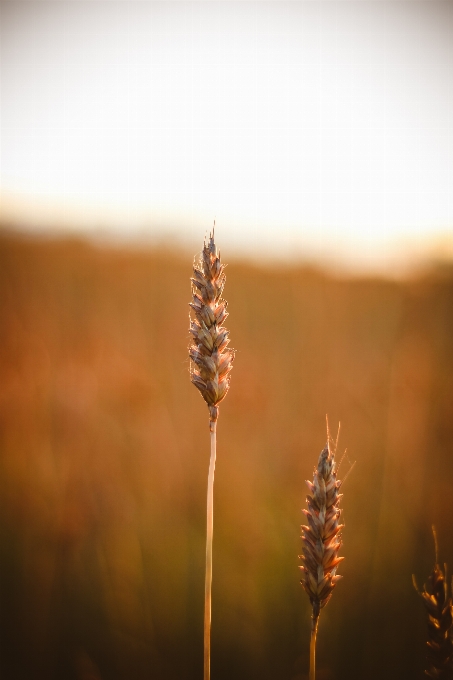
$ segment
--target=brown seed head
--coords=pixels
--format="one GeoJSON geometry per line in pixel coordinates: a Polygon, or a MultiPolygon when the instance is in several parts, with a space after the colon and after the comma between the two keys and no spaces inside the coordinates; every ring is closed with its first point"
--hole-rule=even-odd
{"type": "Polygon", "coordinates": [[[224,267],[221,263],[214,241],[214,230],[204,246],[199,260],[194,263],[192,282],[192,301],[190,305],[194,315],[190,320],[190,329],[192,340],[189,351],[191,362],[191,380],[200,392],[209,407],[210,421],[215,422],[218,416],[218,405],[227,394],[230,383],[230,373],[234,356],[233,351],[228,349],[229,333],[222,325],[227,316],[226,303],[221,297],[225,283],[224,267]]]}
{"type": "Polygon", "coordinates": [[[453,627],[453,604],[448,585],[446,564],[443,571],[437,561],[437,544],[434,526],[433,531],[436,544],[436,563],[422,591],[419,591],[414,578],[414,584],[423,601],[428,614],[427,667],[425,673],[428,677],[439,680],[453,680],[453,643],[452,639],[453,627]]]}
{"type": "Polygon", "coordinates": [[[335,585],[342,577],[336,574],[337,567],[344,558],[338,555],[341,545],[341,530],[344,526],[339,523],[340,513],[339,504],[341,497],[339,490],[341,483],[336,477],[335,451],[332,443],[329,438],[326,445],[320,454],[317,467],[314,472],[313,483],[306,481],[309,491],[307,498],[308,509],[303,510],[308,524],[302,526],[302,553],[300,557],[303,563],[300,567],[302,574],[301,583],[308,595],[313,608],[313,618],[317,620],[321,608],[325,606],[329,600],[335,585]]]}

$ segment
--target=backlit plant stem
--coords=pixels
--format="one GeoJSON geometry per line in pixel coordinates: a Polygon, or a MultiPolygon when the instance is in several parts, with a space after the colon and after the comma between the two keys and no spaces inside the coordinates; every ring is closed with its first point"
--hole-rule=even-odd
{"type": "Polygon", "coordinates": [[[210,639],[211,617],[211,597],[212,575],[212,555],[213,533],[213,497],[214,479],[216,456],[216,421],[210,421],[210,433],[211,451],[208,478],[207,501],[207,522],[206,545],[205,591],[204,628],[204,680],[209,680],[210,676],[210,639]]]}
{"type": "Polygon", "coordinates": [[[208,477],[205,591],[204,626],[204,680],[210,680],[210,644],[211,610],[213,521],[213,492],[216,455],[216,427],[219,411],[219,405],[226,395],[230,384],[230,374],[234,353],[227,348],[229,341],[229,331],[222,325],[227,316],[226,302],[221,298],[225,282],[224,267],[221,263],[220,256],[215,245],[213,231],[204,246],[200,258],[194,264],[192,282],[192,301],[190,305],[193,315],[190,321],[190,331],[192,335],[192,342],[189,351],[191,362],[191,380],[200,392],[209,409],[211,451],[208,477]]]}
{"type": "Polygon", "coordinates": [[[315,667],[316,647],[317,629],[318,631],[319,613],[316,617],[313,612],[311,631],[310,644],[310,661],[309,676],[309,680],[315,680],[315,667]]]}

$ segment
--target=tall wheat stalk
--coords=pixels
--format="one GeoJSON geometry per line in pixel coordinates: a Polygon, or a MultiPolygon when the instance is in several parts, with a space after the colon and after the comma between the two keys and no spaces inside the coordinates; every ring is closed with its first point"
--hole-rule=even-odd
{"type": "Polygon", "coordinates": [[[435,546],[435,564],[422,591],[419,590],[414,575],[413,580],[415,589],[422,598],[428,614],[427,665],[424,675],[437,680],[453,680],[453,602],[447,578],[447,567],[445,563],[443,571],[438,562],[438,548],[436,531],[434,525],[432,528],[435,546]]]}
{"type": "Polygon", "coordinates": [[[208,240],[204,245],[200,258],[194,264],[192,283],[192,300],[190,304],[194,317],[190,319],[190,331],[193,337],[189,352],[191,362],[191,380],[200,392],[208,406],[209,412],[210,446],[210,460],[208,477],[205,589],[204,626],[204,680],[210,680],[210,645],[212,566],[213,520],[213,494],[216,453],[216,429],[219,410],[218,405],[227,394],[230,382],[229,373],[232,367],[233,352],[227,349],[229,332],[221,325],[227,317],[226,302],[221,298],[225,282],[224,267],[221,263],[214,241],[214,228],[208,240]]]}
{"type": "Polygon", "coordinates": [[[309,491],[306,499],[308,508],[303,510],[308,524],[302,526],[302,558],[303,563],[300,567],[302,574],[301,583],[309,597],[312,608],[312,614],[310,644],[310,659],[309,680],[315,680],[316,641],[320,612],[330,599],[335,585],[342,577],[336,574],[337,567],[344,558],[338,555],[341,545],[341,530],[344,526],[339,523],[340,513],[339,504],[342,494],[339,494],[341,483],[336,477],[336,467],[335,458],[336,446],[331,439],[327,428],[327,442],[319,457],[318,464],[314,471],[313,483],[306,481],[309,491]]]}

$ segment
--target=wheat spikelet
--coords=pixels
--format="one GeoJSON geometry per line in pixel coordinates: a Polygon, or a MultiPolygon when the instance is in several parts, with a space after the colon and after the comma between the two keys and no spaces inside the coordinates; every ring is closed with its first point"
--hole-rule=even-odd
{"type": "Polygon", "coordinates": [[[222,325],[227,316],[226,303],[221,297],[225,282],[224,267],[221,263],[214,241],[214,230],[204,247],[198,262],[193,266],[192,291],[193,298],[190,306],[194,313],[195,319],[191,319],[190,329],[193,339],[189,352],[192,361],[191,380],[200,392],[209,408],[210,423],[216,422],[218,416],[218,405],[227,394],[230,382],[229,373],[232,367],[233,352],[226,349],[229,342],[229,333],[222,325]]]}
{"type": "Polygon", "coordinates": [[[224,269],[215,245],[214,228],[208,240],[204,245],[200,258],[194,265],[192,281],[192,301],[190,305],[195,318],[190,320],[190,331],[193,337],[189,352],[191,363],[191,380],[200,392],[209,408],[209,422],[211,445],[211,451],[208,477],[205,589],[204,628],[204,680],[210,680],[210,645],[213,523],[213,492],[216,452],[216,428],[219,410],[218,405],[227,394],[230,383],[229,374],[232,368],[233,352],[227,349],[229,332],[221,325],[227,317],[226,302],[221,298],[225,282],[224,269]]]}
{"type": "Polygon", "coordinates": [[[336,573],[338,565],[344,558],[338,555],[341,545],[341,530],[344,526],[339,523],[340,513],[339,504],[342,494],[338,494],[341,484],[336,475],[335,451],[336,447],[331,440],[328,432],[327,442],[319,457],[318,464],[314,472],[313,482],[306,481],[309,491],[307,498],[308,509],[303,510],[308,524],[302,526],[302,553],[300,557],[303,563],[300,567],[302,574],[301,584],[308,595],[312,606],[312,626],[310,650],[310,680],[315,679],[315,646],[320,610],[328,603],[335,585],[342,577],[336,573]]]}
{"type": "Polygon", "coordinates": [[[428,614],[427,667],[425,674],[430,678],[438,680],[453,680],[453,643],[452,639],[453,627],[453,603],[447,580],[447,568],[445,564],[443,571],[438,562],[438,555],[436,531],[433,526],[436,557],[435,564],[422,591],[419,590],[413,576],[414,587],[422,598],[428,614]]]}

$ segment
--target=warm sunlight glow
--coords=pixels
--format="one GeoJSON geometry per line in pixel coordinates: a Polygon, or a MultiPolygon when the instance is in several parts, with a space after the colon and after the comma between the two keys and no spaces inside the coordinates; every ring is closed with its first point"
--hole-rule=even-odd
{"type": "Polygon", "coordinates": [[[451,3],[331,2],[268,3],[42,2],[2,2],[2,199],[4,217],[61,227],[106,228],[120,234],[172,234],[187,240],[216,220],[225,230],[223,241],[229,247],[283,255],[373,260],[439,236],[452,235],[453,79],[453,11],[451,3]]]}

